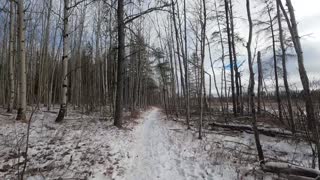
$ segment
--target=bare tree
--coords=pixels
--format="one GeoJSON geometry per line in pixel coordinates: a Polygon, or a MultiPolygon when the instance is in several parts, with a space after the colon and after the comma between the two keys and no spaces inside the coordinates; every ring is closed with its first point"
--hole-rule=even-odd
{"type": "Polygon", "coordinates": [[[258,68],[258,82],[257,99],[257,114],[261,114],[261,94],[263,82],[263,75],[262,66],[261,57],[261,53],[259,50],[257,58],[258,68]]]}
{"type": "MultiPolygon", "coordinates": [[[[220,17],[219,13],[216,0],[214,4],[215,8],[215,12],[217,24],[218,26],[219,40],[221,48],[221,60],[222,64],[221,81],[221,102],[224,96],[225,97],[227,98],[227,88],[226,79],[225,62],[225,56],[224,43],[222,34],[222,30],[219,18],[220,17]],[[224,93],[223,90],[223,86],[224,88],[224,93]]],[[[225,109],[222,103],[222,112],[224,113],[226,110],[228,113],[228,102],[227,100],[227,105],[225,109]]]]}
{"type": "Polygon", "coordinates": [[[190,117],[190,93],[189,84],[188,61],[188,48],[187,31],[187,25],[186,4],[186,0],[184,0],[184,31],[185,53],[184,51],[185,57],[184,61],[185,77],[185,82],[186,100],[186,117],[187,121],[188,129],[190,129],[189,121],[190,117]]]}
{"type": "Polygon", "coordinates": [[[63,69],[62,74],[63,82],[62,80],[61,95],[61,99],[60,110],[58,115],[55,121],[57,122],[61,122],[64,118],[66,114],[67,108],[67,100],[68,94],[67,96],[68,90],[68,62],[70,59],[70,38],[71,38],[69,30],[69,19],[70,15],[69,8],[70,10],[69,4],[69,0],[64,0],[63,23],[63,44],[62,67],[63,69]]]}
{"type": "Polygon", "coordinates": [[[235,76],[236,94],[236,103],[237,113],[239,113],[243,112],[243,106],[241,100],[241,89],[240,91],[241,86],[240,81],[241,83],[241,76],[239,70],[237,57],[236,46],[236,38],[234,21],[234,17],[232,0],[230,0],[230,19],[231,37],[232,50],[234,61],[234,70],[235,76]]]}
{"type": "Polygon", "coordinates": [[[26,116],[27,96],[26,73],[26,60],[25,33],[24,12],[24,0],[19,0],[18,3],[18,43],[18,57],[20,61],[19,64],[20,68],[19,69],[19,81],[19,106],[17,115],[16,119],[19,120],[26,120],[26,116]]]}
{"type": "Polygon", "coordinates": [[[255,82],[254,78],[253,63],[251,48],[252,38],[253,25],[251,15],[250,4],[250,0],[246,0],[246,6],[248,19],[249,25],[249,36],[247,44],[248,63],[249,67],[250,75],[250,80],[249,93],[250,103],[251,109],[252,123],[254,134],[256,146],[260,163],[264,163],[264,155],[262,149],[261,142],[260,144],[259,132],[257,127],[256,118],[255,104],[254,97],[255,99],[254,86],[255,82]]]}
{"type": "Polygon", "coordinates": [[[284,35],[282,25],[281,13],[280,9],[280,5],[279,0],[277,0],[276,4],[277,6],[277,17],[279,29],[279,39],[281,48],[282,56],[281,54],[282,60],[282,64],[283,78],[286,94],[288,106],[289,120],[289,124],[293,133],[295,132],[295,125],[293,116],[293,112],[291,99],[291,95],[288,81],[287,76],[287,69],[286,60],[287,62],[286,53],[286,49],[284,39],[284,35]]]}
{"type": "Polygon", "coordinates": [[[125,44],[125,34],[124,27],[125,29],[124,18],[124,1],[122,0],[118,0],[117,16],[118,30],[118,57],[117,76],[117,84],[116,97],[115,116],[114,125],[118,127],[122,127],[122,104],[123,78],[123,63],[125,55],[125,50],[124,52],[125,44]]]}
{"type": "Polygon", "coordinates": [[[234,79],[234,64],[233,59],[232,42],[230,26],[229,9],[229,4],[228,0],[224,0],[225,6],[226,23],[227,29],[228,44],[229,50],[230,69],[231,74],[230,79],[231,77],[231,91],[232,95],[233,113],[235,117],[237,114],[237,107],[235,94],[234,79]]]}
{"type": "MultiPolygon", "coordinates": [[[[186,97],[185,84],[182,65],[181,63],[181,46],[180,40],[183,38],[180,38],[180,35],[182,36],[182,34],[180,34],[179,33],[178,25],[176,15],[176,11],[175,4],[173,0],[171,0],[172,12],[173,25],[175,34],[176,45],[177,53],[177,57],[180,71],[180,75],[181,87],[183,94],[184,97],[186,97]]],[[[187,126],[189,127],[189,122],[187,122],[187,126]]],[[[184,49],[182,49],[182,50],[186,50],[184,49]]]]}
{"type": "Polygon", "coordinates": [[[202,135],[203,117],[203,113],[204,95],[203,91],[204,91],[203,87],[205,86],[204,67],[205,52],[206,42],[206,29],[207,17],[206,4],[206,0],[202,0],[202,7],[203,9],[201,13],[204,13],[199,16],[202,17],[201,28],[201,37],[200,41],[201,47],[201,72],[199,93],[200,95],[200,110],[199,129],[199,134],[198,138],[201,139],[202,139],[202,135]]]}
{"type": "Polygon", "coordinates": [[[307,121],[308,129],[312,132],[313,136],[313,139],[315,139],[318,153],[318,163],[320,163],[320,157],[319,159],[320,149],[320,144],[319,135],[318,124],[315,117],[315,113],[310,90],[309,78],[305,69],[304,63],[304,59],[302,47],[299,34],[297,23],[293,6],[291,0],[286,0],[290,17],[290,20],[286,13],[280,0],[278,2],[281,7],[282,11],[285,16],[289,29],[294,46],[297,55],[299,71],[300,78],[303,88],[304,99],[305,101],[306,107],[307,121]]]}
{"type": "Polygon", "coordinates": [[[280,122],[283,122],[283,119],[282,110],[279,86],[278,70],[277,63],[276,47],[275,32],[274,27],[274,23],[273,21],[274,19],[271,14],[272,8],[273,7],[269,7],[269,4],[267,4],[269,20],[271,32],[272,38],[272,42],[273,58],[274,68],[275,82],[276,84],[275,89],[277,101],[278,109],[278,114],[280,122]]]}
{"type": "Polygon", "coordinates": [[[10,33],[9,52],[9,74],[10,90],[10,94],[8,107],[7,111],[10,113],[12,112],[14,103],[15,94],[15,90],[14,73],[14,56],[15,58],[14,52],[15,54],[14,49],[15,44],[14,39],[14,29],[15,15],[14,17],[15,11],[15,2],[11,1],[10,2],[10,33]]]}

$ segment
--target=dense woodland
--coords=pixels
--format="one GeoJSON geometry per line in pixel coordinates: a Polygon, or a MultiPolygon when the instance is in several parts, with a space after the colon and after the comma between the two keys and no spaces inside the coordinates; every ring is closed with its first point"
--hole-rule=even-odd
{"type": "Polygon", "coordinates": [[[282,172],[299,177],[312,179],[320,176],[318,169],[320,163],[319,110],[320,95],[317,86],[317,82],[311,83],[304,65],[303,45],[293,5],[291,0],[244,0],[240,2],[232,0],[44,0],[0,0],[0,105],[7,113],[15,115],[15,120],[30,124],[34,113],[39,110],[52,112],[59,107],[54,123],[63,123],[69,111],[77,110],[84,114],[95,112],[103,116],[112,116],[113,124],[120,129],[126,122],[125,117],[128,113],[133,115],[152,106],[160,107],[169,120],[182,120],[186,130],[192,129],[197,131],[198,138],[202,139],[204,130],[219,128],[248,132],[254,135],[257,159],[263,170],[271,172],[282,172]],[[260,135],[298,138],[310,145],[304,148],[312,149],[312,167],[301,167],[285,164],[266,162],[260,135]],[[287,61],[296,61],[300,79],[298,87],[294,86],[288,79],[287,61]],[[263,125],[271,125],[277,128],[263,128],[263,125]]]}

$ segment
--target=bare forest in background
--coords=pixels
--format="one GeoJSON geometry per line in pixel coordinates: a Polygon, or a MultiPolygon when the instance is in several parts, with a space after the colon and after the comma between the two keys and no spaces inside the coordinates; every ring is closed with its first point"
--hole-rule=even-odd
{"type": "MultiPolygon", "coordinates": [[[[241,132],[252,134],[254,139],[253,156],[257,167],[263,172],[282,174],[289,179],[315,179],[320,177],[320,139],[319,135],[320,103],[320,81],[310,82],[304,63],[303,45],[294,7],[291,0],[244,0],[240,2],[233,0],[158,0],[154,1],[138,0],[1,0],[0,5],[0,118],[15,117],[10,120],[26,124],[23,145],[13,151],[24,159],[16,166],[0,168],[1,172],[9,172],[9,168],[14,169],[16,179],[24,179],[28,173],[28,160],[33,156],[28,156],[30,131],[34,117],[40,112],[51,114],[54,119],[51,123],[66,123],[70,114],[76,113],[84,115],[98,114],[101,121],[111,121],[116,128],[125,129],[129,119],[137,118],[140,111],[153,107],[161,108],[167,120],[180,122],[185,127],[183,131],[194,131],[201,141],[206,133],[219,132],[237,133],[241,132]],[[270,158],[260,136],[300,141],[306,144],[305,148],[312,152],[307,164],[270,158]],[[288,79],[288,61],[296,61],[301,86],[297,87],[288,79]]],[[[7,121],[1,120],[0,126],[4,126],[7,121]]]]}

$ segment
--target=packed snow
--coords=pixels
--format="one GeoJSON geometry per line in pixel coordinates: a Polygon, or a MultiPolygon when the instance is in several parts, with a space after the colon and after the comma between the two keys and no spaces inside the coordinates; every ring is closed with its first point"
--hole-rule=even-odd
{"type": "MultiPolygon", "coordinates": [[[[198,139],[196,129],[187,130],[182,121],[174,121],[164,115],[160,109],[154,107],[142,113],[138,119],[128,119],[124,128],[118,129],[112,125],[112,119],[93,114],[85,115],[75,111],[70,112],[63,123],[54,123],[56,114],[51,112],[37,111],[31,123],[31,129],[26,175],[28,180],[59,179],[80,179],[103,180],[113,179],[118,180],[195,180],[199,179],[218,180],[254,179],[259,176],[268,179],[278,178],[278,175],[262,173],[259,169],[253,135],[242,132],[219,130],[205,130],[203,140],[198,139]]],[[[14,115],[2,112],[0,116],[0,179],[15,179],[22,169],[24,160],[25,139],[27,124],[15,121],[14,115]]],[[[290,139],[284,139],[269,137],[261,135],[261,140],[265,154],[267,160],[275,160],[310,167],[312,158],[312,154],[308,144],[290,139]]]]}

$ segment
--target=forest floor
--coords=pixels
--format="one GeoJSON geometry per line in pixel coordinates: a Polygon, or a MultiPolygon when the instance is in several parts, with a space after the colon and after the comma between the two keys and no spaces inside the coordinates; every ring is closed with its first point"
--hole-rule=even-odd
{"type": "MultiPolygon", "coordinates": [[[[57,114],[52,112],[37,111],[31,123],[27,166],[25,174],[28,180],[59,179],[80,179],[103,180],[113,179],[118,180],[190,180],[205,179],[209,180],[266,179],[279,179],[279,175],[262,173],[258,167],[253,135],[245,132],[228,131],[223,129],[211,130],[204,130],[203,140],[199,140],[196,129],[187,130],[182,119],[168,120],[160,109],[154,107],[142,113],[137,119],[127,118],[124,128],[120,129],[112,126],[112,120],[95,114],[85,115],[75,111],[70,111],[62,123],[53,123],[57,114]]],[[[0,179],[14,179],[22,170],[25,159],[25,144],[27,124],[14,121],[14,114],[5,113],[1,109],[0,114],[0,179]]],[[[283,161],[303,166],[310,167],[312,154],[307,143],[296,140],[261,135],[261,140],[265,154],[267,160],[283,161]]]]}

